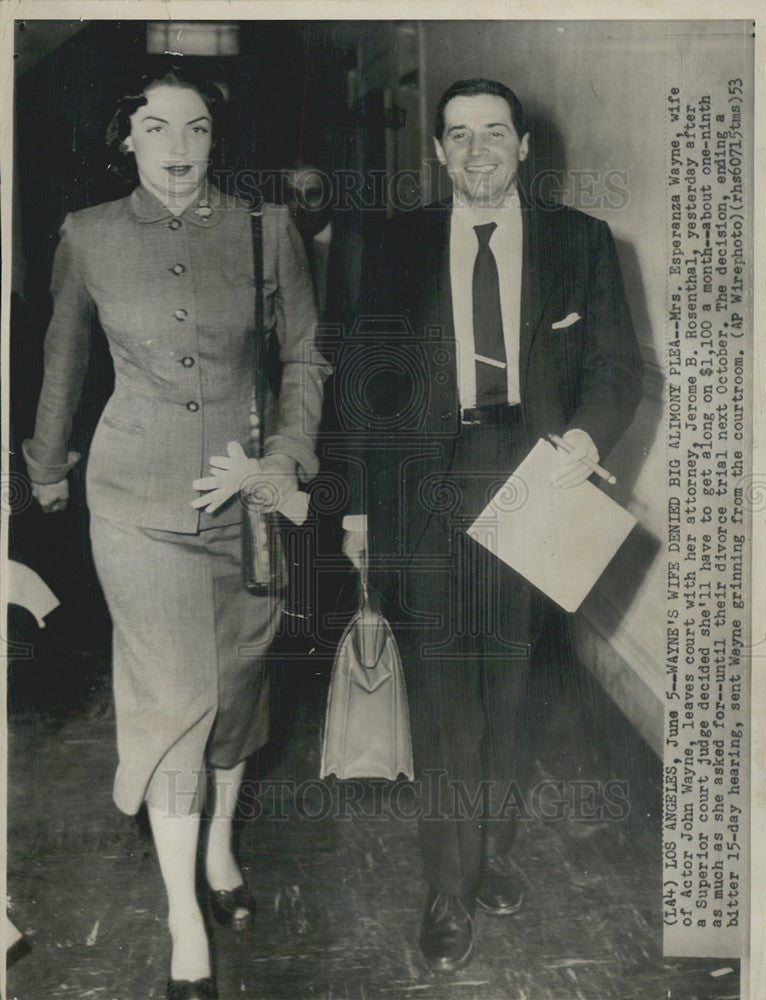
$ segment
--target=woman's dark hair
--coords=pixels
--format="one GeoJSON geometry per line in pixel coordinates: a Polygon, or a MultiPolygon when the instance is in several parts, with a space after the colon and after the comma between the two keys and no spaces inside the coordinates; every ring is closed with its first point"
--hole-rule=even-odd
{"type": "Polygon", "coordinates": [[[528,131],[523,106],[512,90],[503,84],[493,80],[483,78],[455,81],[442,95],[436,110],[435,123],[435,136],[441,143],[445,126],[444,115],[445,108],[449,101],[456,97],[463,96],[477,96],[486,94],[503,98],[509,106],[511,120],[520,141],[528,131]]]}
{"type": "Polygon", "coordinates": [[[225,156],[225,99],[220,89],[192,66],[166,60],[162,60],[147,67],[128,82],[106,129],[106,144],[109,157],[109,168],[121,178],[138,181],[135,158],[124,149],[124,142],[131,130],[130,119],[137,109],[147,103],[146,92],[159,84],[191,89],[197,92],[205,105],[213,121],[213,140],[211,150],[211,169],[222,166],[225,156]]]}

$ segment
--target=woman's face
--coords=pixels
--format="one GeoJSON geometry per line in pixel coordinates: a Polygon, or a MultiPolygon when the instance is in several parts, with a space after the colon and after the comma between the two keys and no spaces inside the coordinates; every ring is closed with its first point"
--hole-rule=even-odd
{"type": "Polygon", "coordinates": [[[141,184],[170,207],[184,207],[193,201],[206,176],[212,140],[212,121],[209,111],[197,91],[189,87],[158,84],[146,92],[147,103],[130,116],[131,131],[125,142],[125,149],[134,153],[141,184]]]}

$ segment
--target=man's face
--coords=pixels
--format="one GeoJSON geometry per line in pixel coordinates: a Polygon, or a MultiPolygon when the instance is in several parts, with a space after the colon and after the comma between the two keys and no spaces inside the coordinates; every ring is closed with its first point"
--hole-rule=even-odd
{"type": "Polygon", "coordinates": [[[434,139],[439,161],[446,166],[455,189],[469,204],[479,207],[501,204],[506,193],[514,181],[519,163],[526,159],[528,152],[528,133],[519,140],[511,118],[509,105],[501,96],[488,94],[470,96],[458,96],[451,99],[444,109],[445,126],[441,141],[434,139]]]}
{"type": "Polygon", "coordinates": [[[285,196],[292,218],[302,236],[309,239],[318,234],[332,218],[332,190],[330,179],[317,169],[312,167],[303,167],[299,170],[289,172],[286,177],[285,196]]]}

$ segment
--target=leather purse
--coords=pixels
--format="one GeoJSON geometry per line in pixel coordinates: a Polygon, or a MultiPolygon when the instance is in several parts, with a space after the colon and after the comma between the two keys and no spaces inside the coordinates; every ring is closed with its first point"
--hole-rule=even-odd
{"type": "Polygon", "coordinates": [[[391,628],[381,613],[373,606],[368,589],[366,566],[362,567],[360,583],[360,607],[347,626],[336,651],[328,695],[321,753],[320,778],[335,774],[339,779],[380,777],[392,780],[401,774],[413,781],[412,750],[407,697],[400,656],[391,628]]]}

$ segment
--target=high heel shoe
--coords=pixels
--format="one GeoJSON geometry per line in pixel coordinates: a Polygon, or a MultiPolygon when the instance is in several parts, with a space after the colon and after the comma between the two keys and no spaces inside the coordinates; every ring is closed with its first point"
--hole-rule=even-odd
{"type": "Polygon", "coordinates": [[[209,890],[214,914],[219,923],[239,932],[244,931],[249,925],[252,918],[253,905],[248,890],[243,883],[231,890],[209,890]],[[247,913],[236,912],[243,910],[247,913]]]}
{"type": "Polygon", "coordinates": [[[166,1000],[218,1000],[218,994],[215,982],[210,976],[196,981],[168,979],[166,1000]]]}

